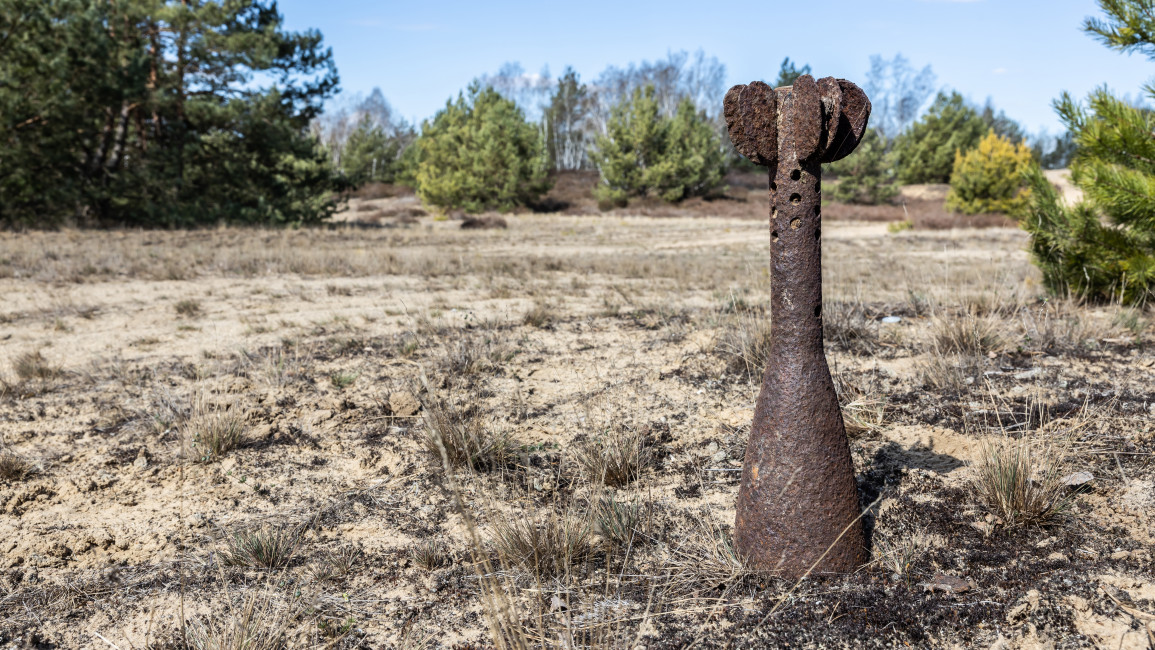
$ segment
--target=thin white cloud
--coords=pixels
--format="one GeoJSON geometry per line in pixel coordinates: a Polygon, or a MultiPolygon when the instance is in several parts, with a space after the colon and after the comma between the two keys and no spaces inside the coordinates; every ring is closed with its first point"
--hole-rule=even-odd
{"type": "Polygon", "coordinates": [[[397,25],[393,26],[393,29],[398,31],[415,32],[420,32],[437,31],[441,29],[441,26],[433,23],[424,23],[420,24],[413,24],[397,25]]]}
{"type": "Polygon", "coordinates": [[[352,25],[360,27],[387,27],[393,31],[414,32],[422,32],[437,31],[443,28],[441,25],[431,23],[413,24],[390,24],[386,20],[378,18],[358,18],[347,21],[352,25]]]}
{"type": "Polygon", "coordinates": [[[1003,67],[999,67],[992,70],[993,74],[997,75],[1001,75],[1007,73],[1007,69],[1003,67]]]}

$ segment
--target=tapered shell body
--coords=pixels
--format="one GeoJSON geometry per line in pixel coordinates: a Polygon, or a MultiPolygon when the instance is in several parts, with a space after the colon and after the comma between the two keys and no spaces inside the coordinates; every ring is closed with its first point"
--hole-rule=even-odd
{"type": "Polygon", "coordinates": [[[770,175],[771,303],[771,355],[763,378],[744,460],[735,527],[735,545],[753,567],[791,577],[852,571],[867,560],[853,468],[838,401],[823,350],[821,264],[821,163],[847,156],[862,137],[869,114],[869,101],[853,83],[827,78],[816,81],[804,74],[791,87],[774,89],[774,100],[757,100],[776,107],[775,132],[776,150],[772,156],[765,150],[766,120],[760,116],[752,129],[747,118],[761,113],[743,105],[747,90],[730,91],[726,109],[728,127],[740,152],[753,151],[752,161],[768,161],[770,175]]]}

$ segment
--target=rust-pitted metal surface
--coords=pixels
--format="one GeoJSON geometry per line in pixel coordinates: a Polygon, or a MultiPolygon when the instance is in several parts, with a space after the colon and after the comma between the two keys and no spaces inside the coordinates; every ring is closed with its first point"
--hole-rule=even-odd
{"type": "Polygon", "coordinates": [[[864,132],[871,107],[866,95],[850,81],[802,75],[792,86],[772,89],[760,82],[734,87],[726,95],[724,110],[730,136],[739,152],[757,164],[769,167],[771,208],[771,357],[764,374],[744,461],[735,528],[736,546],[754,567],[796,578],[807,573],[850,572],[867,560],[856,484],[842,417],[823,350],[821,266],[821,164],[845,157],[856,147],[864,132]]]}

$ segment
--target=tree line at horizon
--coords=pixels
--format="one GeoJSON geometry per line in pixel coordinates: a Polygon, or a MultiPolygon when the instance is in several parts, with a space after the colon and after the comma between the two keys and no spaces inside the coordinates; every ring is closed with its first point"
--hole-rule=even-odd
{"type": "MultiPolygon", "coordinates": [[[[651,197],[672,201],[715,193],[723,187],[725,174],[733,168],[751,168],[729,144],[720,112],[726,77],[724,64],[701,53],[672,52],[664,59],[608,69],[586,84],[571,67],[555,80],[547,71],[531,76],[517,63],[507,63],[496,75],[483,75],[421,128],[395,118],[379,87],[366,98],[354,97],[315,121],[313,127],[347,177],[357,182],[397,182],[413,186],[434,208],[499,209],[533,203],[549,186],[538,181],[543,174],[582,170],[599,171],[600,181],[595,191],[602,207],[621,206],[634,198],[651,197]],[[486,161],[424,159],[427,144],[444,132],[435,128],[442,117],[471,110],[480,97],[478,128],[495,101],[503,99],[520,113],[504,132],[519,133],[528,124],[537,129],[539,163],[521,183],[529,193],[517,197],[476,194],[463,177],[459,192],[445,192],[445,183],[425,192],[415,176],[424,163],[427,177],[454,175],[454,169],[485,169],[486,161]],[[434,126],[429,138],[418,137],[434,126]]],[[[862,83],[874,106],[869,133],[855,155],[830,167],[829,172],[847,181],[833,185],[835,201],[878,204],[895,196],[899,184],[950,182],[956,152],[969,153],[991,132],[1014,147],[1026,146],[1031,160],[1045,168],[1065,167],[1075,149],[1069,132],[1056,138],[1044,132],[1030,137],[1022,126],[990,103],[973,105],[957,92],[936,88],[936,78],[929,65],[915,70],[901,54],[889,60],[875,55],[862,83]]],[[[788,85],[811,69],[785,58],[773,85],[788,85]]],[[[965,211],[998,209],[1001,197],[991,202],[961,201],[956,206],[965,211]]],[[[474,148],[491,145],[478,141],[474,148]]]]}
{"type": "MultiPolygon", "coordinates": [[[[220,223],[293,226],[320,223],[335,211],[351,189],[369,182],[409,183],[433,209],[509,210],[539,202],[557,171],[597,170],[599,206],[610,208],[640,198],[674,202],[720,192],[728,172],[746,166],[727,140],[720,116],[726,69],[715,57],[677,52],[652,62],[608,68],[587,84],[570,67],[558,78],[527,74],[515,63],[477,79],[420,126],[396,119],[382,92],[334,107],[340,77],[319,31],[289,32],[274,0],[0,0],[0,228],[79,226],[189,227],[220,223]]],[[[870,130],[855,154],[832,165],[831,199],[874,204],[892,199],[899,184],[949,182],[948,208],[964,212],[1000,211],[1015,216],[1032,237],[1032,252],[1051,291],[1123,302],[1146,302],[1155,287],[1155,121],[1152,110],[1098,89],[1084,106],[1065,94],[1054,105],[1068,130],[1063,136],[1034,135],[991,105],[975,106],[957,92],[938,87],[930,65],[915,70],[904,57],[872,57],[862,85],[874,103],[870,130]],[[1074,207],[1063,204],[1039,170],[1068,164],[1087,199],[1074,207]]],[[[1114,49],[1155,57],[1155,21],[1144,12],[1145,0],[1097,0],[1105,18],[1088,18],[1083,29],[1114,49]]],[[[787,85],[810,69],[785,59],[774,85],[787,85]]]]}

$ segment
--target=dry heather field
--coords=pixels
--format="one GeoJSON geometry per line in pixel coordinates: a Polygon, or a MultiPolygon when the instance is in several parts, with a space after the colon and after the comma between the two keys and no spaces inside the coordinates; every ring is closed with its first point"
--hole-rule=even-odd
{"type": "Polygon", "coordinates": [[[1155,465],[1155,334],[1151,312],[1044,297],[1021,232],[1008,228],[888,231],[886,223],[830,221],[824,230],[827,351],[845,412],[874,558],[853,575],[790,581],[746,569],[730,544],[740,464],[767,348],[768,236],[762,218],[533,215],[507,216],[508,229],[465,230],[389,199],[366,225],[295,231],[75,232],[0,235],[0,647],[89,648],[662,648],[878,647],[1149,648],[1155,638],[1155,465]]]}

